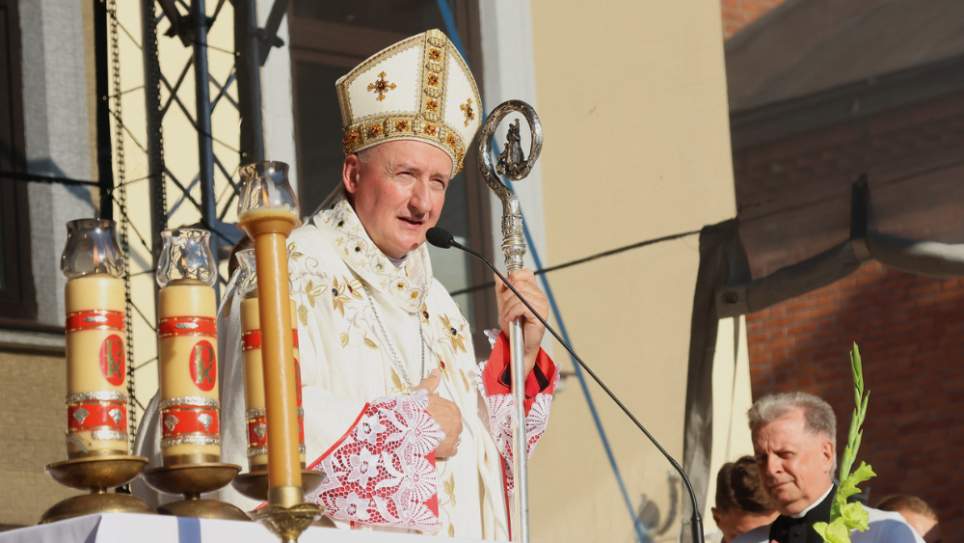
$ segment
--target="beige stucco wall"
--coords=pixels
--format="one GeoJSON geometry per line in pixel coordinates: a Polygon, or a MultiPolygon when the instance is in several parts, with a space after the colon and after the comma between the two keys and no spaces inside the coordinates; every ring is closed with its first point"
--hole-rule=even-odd
{"type": "Polygon", "coordinates": [[[22,525],[36,523],[41,513],[59,500],[79,492],[59,485],[43,471],[46,464],[66,459],[65,438],[66,420],[63,402],[66,386],[66,376],[63,355],[30,354],[21,352],[0,352],[0,381],[4,407],[0,412],[0,431],[4,437],[3,453],[0,457],[0,479],[3,485],[0,502],[0,524],[22,525]]]}
{"type": "MultiPolygon", "coordinates": [[[[537,99],[546,134],[541,165],[549,265],[649,238],[694,229],[735,216],[719,5],[713,2],[646,2],[619,0],[592,7],[576,0],[532,0],[532,17],[537,99]]],[[[677,458],[681,458],[686,377],[692,305],[698,260],[698,238],[694,236],[660,244],[553,273],[550,278],[575,347],[677,458]]],[[[534,458],[532,468],[532,518],[535,541],[633,541],[632,525],[575,379],[570,379],[556,401],[549,430],[534,458]]],[[[634,505],[638,509],[643,494],[659,508],[658,528],[667,523],[670,509],[677,514],[663,534],[651,533],[658,542],[679,537],[679,509],[668,503],[670,467],[595,386],[591,387],[634,505]]],[[[570,370],[569,360],[559,360],[570,370]]]]}

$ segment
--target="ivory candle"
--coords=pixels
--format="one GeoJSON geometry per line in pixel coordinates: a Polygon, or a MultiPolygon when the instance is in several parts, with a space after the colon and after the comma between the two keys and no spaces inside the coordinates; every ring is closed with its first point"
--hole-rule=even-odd
{"type": "Polygon", "coordinates": [[[275,208],[256,208],[240,214],[240,224],[254,240],[257,256],[257,269],[259,301],[259,320],[262,336],[263,375],[268,425],[270,429],[268,436],[268,466],[269,500],[270,504],[291,507],[303,501],[300,455],[298,451],[298,424],[296,384],[292,352],[292,324],[289,295],[286,237],[298,222],[297,216],[291,209],[275,208]]]}
{"type": "Polygon", "coordinates": [[[162,436],[161,447],[165,466],[187,463],[220,461],[219,404],[217,366],[216,305],[214,288],[193,279],[180,279],[171,282],[159,291],[159,355],[161,426],[162,436]]]}
{"type": "Polygon", "coordinates": [[[67,368],[67,407],[68,427],[66,440],[68,459],[100,455],[129,455],[127,425],[127,384],[124,286],[123,280],[106,273],[95,273],[69,279],[65,291],[66,319],[65,327],[67,368]]]}

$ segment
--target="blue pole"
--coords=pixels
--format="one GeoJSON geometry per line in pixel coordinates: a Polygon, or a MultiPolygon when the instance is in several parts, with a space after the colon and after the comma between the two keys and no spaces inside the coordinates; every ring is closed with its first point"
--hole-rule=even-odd
{"type": "MultiPolygon", "coordinates": [[[[634,509],[611,446],[581,367],[572,360],[570,360],[595,426],[624,502],[633,524],[638,543],[645,543],[651,541],[646,528],[636,514],[634,509]]],[[[452,11],[446,0],[437,0],[437,4],[449,37],[464,58],[467,58],[459,36],[452,11]]],[[[547,276],[542,274],[539,278],[547,297],[554,317],[566,342],[572,345],[568,331],[547,276]]],[[[541,269],[543,265],[527,223],[523,218],[524,235],[537,270],[541,269]]],[[[498,144],[491,147],[498,152],[498,144]]],[[[486,107],[482,112],[489,111],[486,107]]],[[[482,123],[486,122],[483,115],[482,123]]],[[[510,182],[508,187],[513,188],[510,182]]]]}

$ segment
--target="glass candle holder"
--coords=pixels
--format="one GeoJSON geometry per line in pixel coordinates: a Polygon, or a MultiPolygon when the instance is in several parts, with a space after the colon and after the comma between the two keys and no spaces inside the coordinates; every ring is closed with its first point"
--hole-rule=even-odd
{"type": "Polygon", "coordinates": [[[243,185],[238,205],[238,216],[240,221],[245,221],[250,213],[262,211],[280,212],[297,217],[299,207],[298,200],[288,180],[288,166],[285,162],[271,161],[262,161],[241,166],[240,173],[243,185]]]}
{"type": "Polygon", "coordinates": [[[121,277],[123,273],[123,261],[116,241],[113,221],[102,219],[78,219],[67,222],[67,240],[61,256],[61,270],[68,279],[97,274],[104,274],[114,277],[121,277]]]}
{"type": "Polygon", "coordinates": [[[161,234],[163,246],[159,256],[156,277],[157,284],[162,288],[175,281],[188,280],[197,282],[209,286],[213,286],[217,279],[217,265],[210,244],[210,232],[204,229],[184,227],[173,230],[164,230],[161,234]]]}

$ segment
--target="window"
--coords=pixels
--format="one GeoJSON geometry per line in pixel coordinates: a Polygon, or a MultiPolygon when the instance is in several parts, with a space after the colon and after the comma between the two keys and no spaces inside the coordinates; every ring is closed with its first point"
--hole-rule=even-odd
{"type": "MultiPolygon", "coordinates": [[[[25,184],[10,178],[4,178],[0,173],[0,323],[6,325],[19,320],[33,320],[36,316],[36,304],[30,265],[29,219],[27,201],[27,190],[25,184]]],[[[23,126],[21,92],[19,23],[17,15],[17,0],[0,0],[0,172],[19,172],[24,171],[23,126]]]]}
{"type": "MultiPolygon", "coordinates": [[[[432,28],[446,29],[437,3],[424,0],[363,0],[348,2],[319,2],[312,0],[293,0],[289,8],[299,189],[303,210],[312,212],[339,183],[343,154],[341,144],[341,120],[334,84],[336,80],[364,59],[385,47],[408,36],[432,28]]],[[[488,215],[488,192],[476,168],[475,151],[470,151],[465,160],[465,168],[449,187],[440,224],[462,241],[491,255],[492,251],[488,215]]],[[[490,280],[489,274],[466,255],[453,251],[433,250],[433,268],[438,279],[451,291],[490,280]]],[[[481,67],[477,6],[475,2],[450,0],[448,4],[454,15],[467,60],[481,88],[481,67]]],[[[460,295],[455,299],[474,330],[477,350],[483,352],[482,328],[496,326],[495,301],[490,290],[460,295]]]]}

